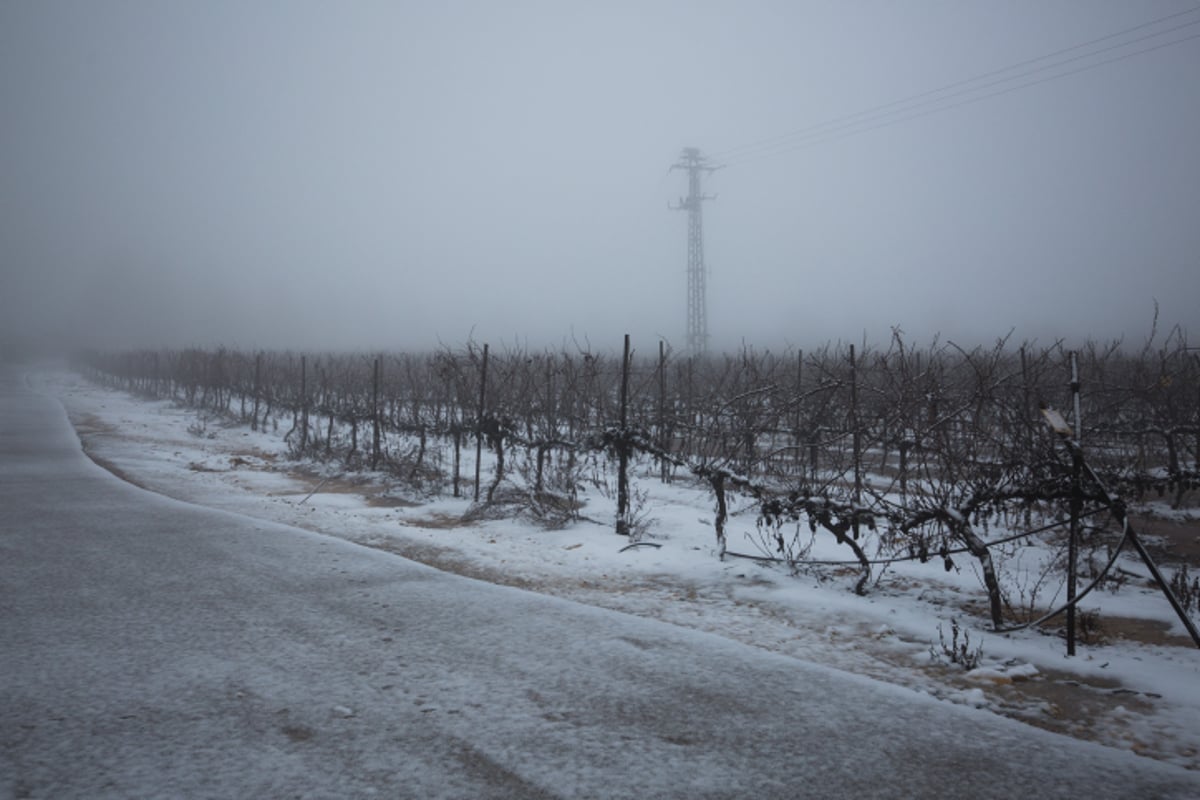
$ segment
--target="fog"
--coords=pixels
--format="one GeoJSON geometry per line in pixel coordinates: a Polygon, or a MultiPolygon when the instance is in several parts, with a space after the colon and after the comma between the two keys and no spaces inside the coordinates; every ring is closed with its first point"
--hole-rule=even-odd
{"type": "Polygon", "coordinates": [[[882,341],[898,326],[911,338],[987,343],[1011,332],[1019,339],[1145,339],[1158,303],[1161,325],[1200,329],[1200,5],[1190,0],[1013,0],[765,2],[155,2],[11,0],[0,5],[0,338],[11,347],[227,346],[322,349],[416,349],[474,339],[539,347],[577,340],[608,348],[628,331],[647,350],[660,336],[679,349],[685,344],[687,217],[667,207],[687,192],[685,173],[669,170],[685,146],[697,146],[722,167],[704,178],[709,325],[714,347],[809,345],[839,339],[882,341]],[[1093,50],[1148,38],[1093,56],[1069,50],[1073,62],[923,109],[811,139],[809,128],[1165,18],[1171,19],[1095,44],[1093,50]]]}

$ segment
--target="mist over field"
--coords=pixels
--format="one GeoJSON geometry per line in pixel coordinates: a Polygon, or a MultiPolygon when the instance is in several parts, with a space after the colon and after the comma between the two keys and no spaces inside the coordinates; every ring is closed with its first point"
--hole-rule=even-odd
{"type": "Polygon", "coordinates": [[[0,750],[0,796],[792,797],[811,784],[830,797],[1200,797],[1200,99],[1200,0],[0,0],[0,750]]]}
{"type": "Polygon", "coordinates": [[[1200,5],[1190,0],[1056,0],[1041,3],[939,2],[562,3],[78,2],[0,4],[0,342],[5,350],[226,345],[243,348],[418,350],[468,339],[541,347],[578,341],[615,349],[626,332],[647,352],[660,337],[682,349],[686,322],[687,215],[668,208],[687,193],[686,175],[669,169],[684,147],[699,147],[719,169],[703,177],[708,319],[712,348],[806,346],[831,340],[885,342],[894,326],[913,339],[987,343],[1012,332],[1017,339],[1145,339],[1159,305],[1159,329],[1200,326],[1200,80],[1200,5]]]}

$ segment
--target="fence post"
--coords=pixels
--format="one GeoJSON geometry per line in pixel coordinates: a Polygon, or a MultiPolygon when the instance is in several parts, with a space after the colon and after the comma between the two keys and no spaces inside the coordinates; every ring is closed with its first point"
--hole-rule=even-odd
{"type": "Polygon", "coordinates": [[[1073,399],[1074,427],[1074,436],[1077,447],[1072,449],[1072,487],[1071,492],[1067,576],[1067,655],[1073,657],[1076,653],[1076,614],[1075,601],[1077,590],[1076,574],[1082,495],[1081,481],[1082,475],[1082,460],[1079,454],[1081,445],[1080,386],[1076,351],[1070,353],[1071,375],[1071,390],[1073,399]]]}
{"type": "Polygon", "coordinates": [[[381,451],[381,424],[378,400],[380,379],[380,360],[377,355],[373,362],[372,405],[372,413],[373,431],[372,448],[371,469],[376,470],[381,451]]]}
{"type": "MultiPolygon", "coordinates": [[[[658,416],[659,446],[664,454],[668,452],[670,445],[667,435],[666,424],[666,385],[665,372],[666,364],[665,341],[659,340],[659,363],[658,367],[659,389],[659,401],[658,416]]],[[[668,483],[670,478],[668,464],[665,458],[660,458],[660,478],[663,483],[668,483]]]]}
{"type": "Polygon", "coordinates": [[[628,392],[630,349],[630,335],[625,333],[624,341],[620,395],[620,426],[618,436],[618,486],[616,530],[617,535],[629,535],[630,527],[628,518],[629,504],[628,477],[629,439],[627,426],[628,418],[628,392]]]}
{"type": "MultiPolygon", "coordinates": [[[[1022,410],[1026,431],[1026,437],[1025,448],[1028,458],[1033,459],[1034,444],[1035,440],[1034,435],[1035,430],[1033,421],[1035,417],[1031,400],[1031,390],[1026,348],[1023,344],[1020,349],[1020,355],[1022,382],[1022,410]]],[[[1032,527],[1032,504],[1025,504],[1024,517],[1026,527],[1032,527]]]]}
{"type": "Polygon", "coordinates": [[[306,356],[301,355],[301,435],[300,451],[302,455],[307,449],[308,435],[308,400],[306,384],[306,356]]]}
{"type": "MultiPolygon", "coordinates": [[[[453,438],[453,474],[452,483],[453,497],[457,498],[461,497],[460,479],[461,457],[464,412],[461,401],[461,395],[454,391],[452,374],[447,377],[448,417],[450,421],[453,438]]],[[[458,373],[456,368],[453,373],[458,373]]]]}
{"type": "MultiPolygon", "coordinates": [[[[1200,425],[1198,425],[1195,434],[1195,451],[1194,468],[1197,473],[1200,473],[1200,425]]],[[[1197,366],[1197,419],[1200,420],[1200,355],[1193,354],[1193,358],[1197,366]]],[[[1190,349],[1200,349],[1200,348],[1187,348],[1190,349]]]]}
{"type": "MultiPolygon", "coordinates": [[[[859,422],[857,382],[857,371],[855,346],[851,344],[849,350],[850,376],[851,415],[854,480],[854,494],[853,498],[856,505],[861,503],[862,488],[863,484],[861,459],[861,432],[859,422]]],[[[854,522],[855,531],[857,535],[857,522],[854,522]]]]}
{"type": "Polygon", "coordinates": [[[801,427],[802,421],[802,400],[803,390],[802,386],[803,370],[803,349],[799,349],[797,359],[795,406],[795,411],[793,423],[794,455],[795,467],[801,478],[803,477],[802,463],[803,459],[803,447],[801,427]]]}
{"type": "Polygon", "coordinates": [[[480,491],[481,462],[484,418],[486,409],[487,372],[489,348],[486,342],[483,348],[480,382],[480,393],[478,409],[476,432],[477,436],[475,460],[474,489],[474,502],[478,503],[480,491]]]}
{"type": "Polygon", "coordinates": [[[261,387],[261,372],[262,354],[260,350],[255,356],[254,389],[254,399],[251,429],[254,431],[259,431],[259,418],[261,387]]]}

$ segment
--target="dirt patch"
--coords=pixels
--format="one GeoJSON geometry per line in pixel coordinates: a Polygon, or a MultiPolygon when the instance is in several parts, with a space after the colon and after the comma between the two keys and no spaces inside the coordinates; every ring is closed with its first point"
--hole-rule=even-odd
{"type": "Polygon", "coordinates": [[[1027,680],[989,685],[985,692],[998,704],[1001,713],[1045,730],[1112,745],[1113,739],[1124,740],[1135,751],[1144,750],[1148,744],[1134,741],[1127,725],[1119,725],[1115,720],[1122,714],[1145,716],[1153,714],[1156,695],[1139,693],[1121,686],[1118,681],[1095,677],[1082,680],[1077,676],[1053,670],[1045,670],[1027,680]],[[1109,720],[1105,725],[1097,725],[1098,720],[1109,720]]]}
{"type": "MultiPolygon", "coordinates": [[[[1126,687],[1118,679],[1094,675],[1085,677],[1060,670],[1042,669],[1030,676],[1017,671],[1010,675],[1000,671],[983,674],[969,673],[956,666],[931,660],[926,666],[916,668],[931,677],[938,685],[960,691],[983,690],[991,711],[1045,730],[1132,751],[1148,757],[1173,760],[1190,769],[1200,769],[1195,752],[1177,747],[1170,739],[1152,734],[1150,739],[1143,739],[1147,732],[1146,721],[1154,718],[1162,699],[1157,693],[1136,691],[1126,687]]],[[[904,684],[913,664],[903,655],[887,649],[871,647],[871,636],[859,635],[851,638],[855,644],[866,648],[882,668],[865,671],[877,679],[904,684]]],[[[1102,662],[1103,648],[1091,647],[1088,652],[1102,662]]],[[[1178,643],[1191,647],[1190,639],[1178,643]]],[[[1130,620],[1130,624],[1147,622],[1143,620],[1130,620]]]]}
{"type": "MultiPolygon", "coordinates": [[[[1089,613],[1086,609],[1086,599],[1082,608],[1076,617],[1077,641],[1082,645],[1096,647],[1119,640],[1151,645],[1195,648],[1190,636],[1173,633],[1171,624],[1160,620],[1089,613]]],[[[981,601],[970,599],[960,604],[966,618],[986,620],[989,614],[987,605],[981,601]]],[[[1039,630],[1048,635],[1056,635],[1064,639],[1065,649],[1066,623],[1066,614],[1063,613],[1039,626],[1039,630]]],[[[1006,612],[1005,625],[1023,624],[1044,613],[1050,609],[1039,609],[1035,614],[1006,612]]],[[[1147,584],[1157,592],[1157,585],[1147,584]]],[[[1162,598],[1165,607],[1167,599],[1162,598]]]]}
{"type": "Polygon", "coordinates": [[[1166,563],[1186,562],[1192,566],[1200,566],[1200,520],[1170,520],[1147,516],[1130,516],[1135,530],[1146,540],[1144,543],[1154,559],[1166,563]]]}
{"type": "Polygon", "coordinates": [[[93,414],[71,415],[71,421],[78,435],[85,445],[86,451],[86,437],[102,434],[112,434],[116,433],[116,427],[105,422],[93,414]]]}
{"type": "Polygon", "coordinates": [[[276,454],[254,449],[243,449],[230,452],[231,460],[237,460],[245,462],[249,459],[257,459],[270,464],[274,464],[279,460],[276,454]]]}
{"type": "Polygon", "coordinates": [[[445,530],[453,529],[465,526],[467,523],[460,516],[440,513],[433,513],[425,517],[407,520],[406,524],[415,527],[445,530]]]}
{"type": "Polygon", "coordinates": [[[91,461],[123,481],[149,491],[149,486],[137,480],[110,461],[98,455],[95,451],[93,440],[98,436],[107,435],[116,435],[117,431],[116,427],[104,422],[94,415],[90,414],[82,414],[69,417],[79,439],[84,453],[91,461]]]}
{"type": "Polygon", "coordinates": [[[1098,624],[1099,644],[1111,639],[1118,639],[1152,645],[1194,648],[1194,644],[1189,636],[1171,632],[1172,626],[1165,622],[1140,618],[1113,616],[1100,616],[1098,624]]]}
{"type": "Polygon", "coordinates": [[[299,482],[311,484],[311,496],[323,494],[351,494],[361,496],[369,506],[379,508],[410,508],[420,505],[411,500],[389,494],[389,488],[376,482],[369,477],[350,473],[331,477],[323,476],[312,470],[299,467],[287,469],[285,474],[299,482]]]}
{"type": "Polygon", "coordinates": [[[137,480],[108,460],[95,454],[89,444],[86,440],[82,440],[84,454],[97,465],[109,472],[119,479],[134,486],[149,491],[155,491],[146,484],[137,480]]]}
{"type": "Polygon", "coordinates": [[[550,594],[558,594],[550,590],[545,582],[477,564],[466,559],[453,549],[392,539],[369,539],[365,540],[355,540],[357,544],[388,552],[442,571],[456,574],[486,582],[550,594]]]}
{"type": "Polygon", "coordinates": [[[279,456],[256,450],[237,450],[228,455],[228,470],[196,462],[188,463],[190,471],[215,473],[238,470],[265,472],[285,475],[299,484],[307,486],[307,490],[268,493],[268,496],[294,496],[298,494],[308,497],[323,495],[356,495],[362,497],[369,506],[379,508],[410,508],[420,504],[409,499],[389,494],[389,487],[381,484],[369,476],[353,473],[325,477],[315,469],[293,464],[278,465],[279,456]]]}
{"type": "Polygon", "coordinates": [[[367,494],[363,496],[369,506],[377,508],[407,508],[416,507],[418,504],[409,500],[393,496],[382,494],[367,494]]]}

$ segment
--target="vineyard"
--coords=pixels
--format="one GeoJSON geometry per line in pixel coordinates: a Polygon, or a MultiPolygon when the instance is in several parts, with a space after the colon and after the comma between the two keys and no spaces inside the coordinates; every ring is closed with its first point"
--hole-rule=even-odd
{"type": "MultiPolygon", "coordinates": [[[[993,628],[1041,622],[1043,610],[1024,605],[1000,584],[994,560],[1035,536],[1064,549],[1054,568],[1069,587],[1071,627],[1077,578],[1094,586],[1119,579],[1109,572],[1118,550],[1133,538],[1124,504],[1159,497],[1176,510],[1193,504],[1200,484],[1200,356],[1176,330],[1137,349],[1091,343],[1077,350],[1000,341],[989,347],[964,348],[945,341],[915,348],[897,331],[885,349],[834,343],[815,350],[686,357],[660,344],[647,356],[625,347],[616,353],[580,346],[554,351],[496,350],[473,343],[428,354],[352,354],[243,353],[224,349],[80,354],[78,366],[95,380],[149,397],[171,399],[205,414],[283,433],[294,457],[335,461],[345,469],[384,472],[415,496],[467,496],[476,515],[521,515],[552,527],[567,524],[581,513],[580,489],[592,485],[616,496],[615,530],[637,547],[653,543],[643,482],[698,481],[710,490],[719,555],[777,561],[795,570],[850,566],[858,572],[853,588],[863,594],[896,559],[926,560],[950,571],[963,559],[980,575],[993,628]],[[815,563],[807,557],[815,537],[827,536],[846,549],[846,563],[815,563]],[[755,520],[746,553],[726,542],[730,514],[755,520]]],[[[1182,615],[1197,593],[1184,568],[1164,590],[1182,615]]]]}

